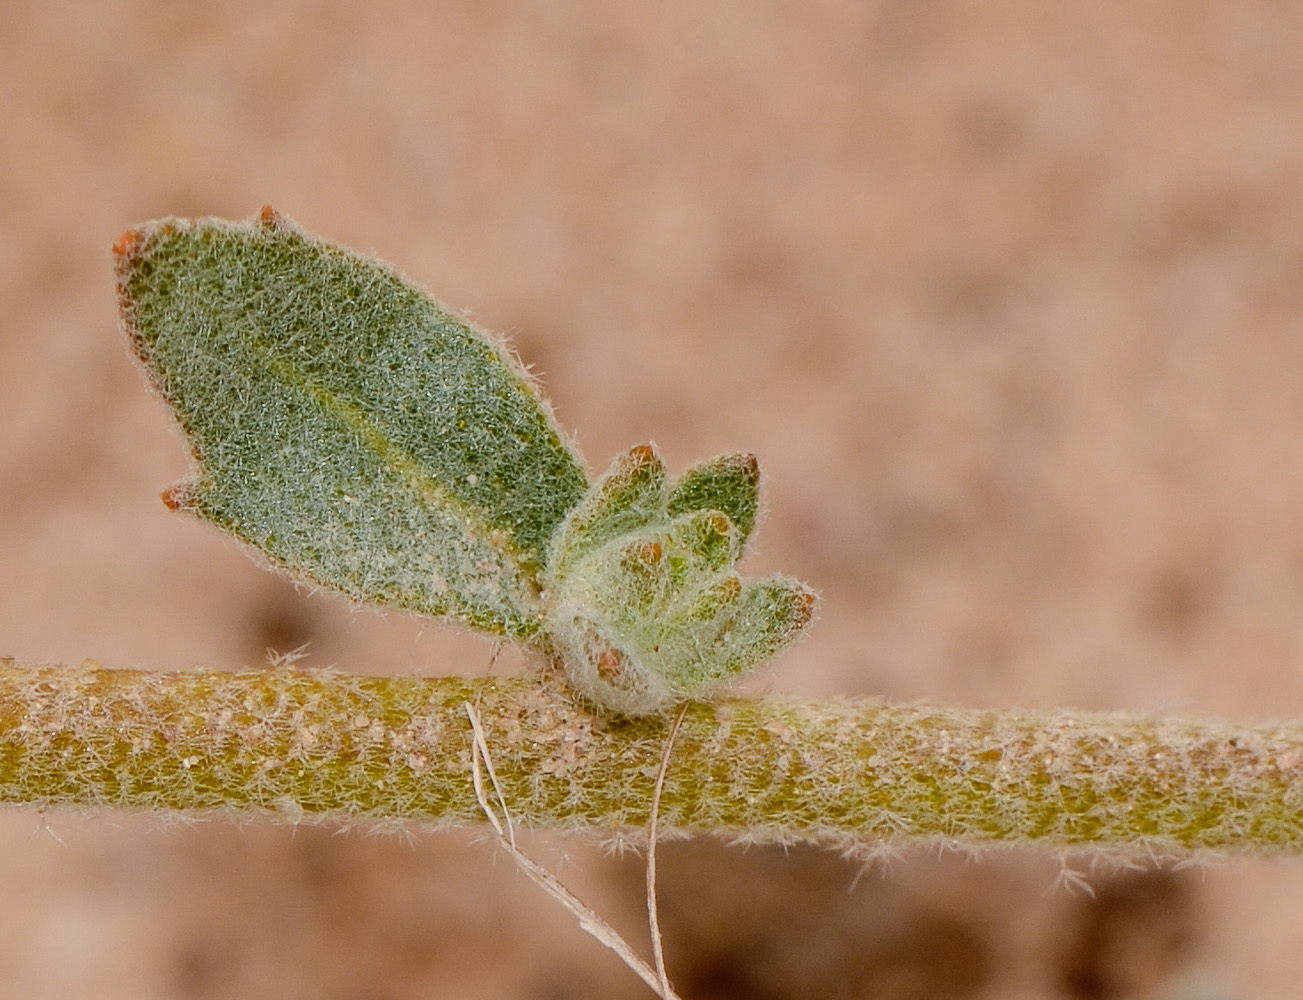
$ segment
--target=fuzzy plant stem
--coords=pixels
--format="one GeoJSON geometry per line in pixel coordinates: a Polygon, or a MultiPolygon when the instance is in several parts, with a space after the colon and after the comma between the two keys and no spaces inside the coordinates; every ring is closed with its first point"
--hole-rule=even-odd
{"type": "MultiPolygon", "coordinates": [[[[475,705],[508,809],[518,825],[619,836],[646,825],[669,718],[597,716],[546,678],[376,677],[284,668],[242,673],[137,671],[37,666],[0,658],[0,801],[17,804],[279,816],[287,821],[423,821],[446,827],[484,822],[473,786],[468,702],[475,705]]],[[[813,841],[845,847],[942,841],[973,846],[996,842],[1176,853],[1199,849],[1260,854],[1303,853],[1303,724],[1250,725],[1067,712],[998,712],[852,700],[817,701],[769,698],[691,704],[675,742],[659,811],[662,831],[707,832],[754,841],[813,841]]]]}

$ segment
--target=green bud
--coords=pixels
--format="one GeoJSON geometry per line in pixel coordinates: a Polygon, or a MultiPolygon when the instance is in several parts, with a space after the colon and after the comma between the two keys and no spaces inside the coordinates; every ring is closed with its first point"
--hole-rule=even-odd
{"type": "Polygon", "coordinates": [[[552,538],[547,561],[553,575],[563,575],[579,559],[597,547],[630,534],[659,516],[664,509],[668,479],[665,467],[652,445],[641,445],[619,455],[565,520],[552,538]]]}
{"type": "Polygon", "coordinates": [[[713,510],[725,513],[738,529],[739,546],[744,547],[756,522],[759,509],[759,468],[755,455],[738,453],[720,456],[692,467],[675,483],[669,502],[669,514],[674,515],[688,511],[713,510]]]}
{"type": "Polygon", "coordinates": [[[544,575],[548,633],[558,657],[575,687],[591,701],[623,714],[642,715],[664,710],[687,698],[703,696],[715,686],[756,667],[793,642],[813,616],[814,594],[801,583],[779,577],[744,582],[735,571],[745,534],[726,511],[705,505],[718,498],[754,525],[758,472],[747,456],[727,456],[696,467],[674,484],[659,474],[643,475],[636,470],[664,469],[653,447],[647,444],[618,457],[557,532],[544,575]]]}

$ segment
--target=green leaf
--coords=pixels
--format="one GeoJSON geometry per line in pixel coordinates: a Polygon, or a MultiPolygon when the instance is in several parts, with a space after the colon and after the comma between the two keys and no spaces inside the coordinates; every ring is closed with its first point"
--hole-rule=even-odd
{"type": "Polygon", "coordinates": [[[130,231],[114,245],[122,316],[131,344],[194,446],[196,477],[168,495],[171,505],[190,509],[255,546],[283,568],[360,600],[456,618],[482,629],[523,639],[537,634],[542,620],[538,579],[552,533],[589,488],[585,474],[523,368],[504,347],[378,261],[311,237],[268,208],[250,222],[166,219],[130,231]]]}
{"type": "Polygon", "coordinates": [[[673,486],[668,509],[671,517],[685,512],[714,510],[726,514],[739,531],[739,546],[744,547],[756,523],[759,507],[759,488],[760,470],[755,456],[746,452],[724,455],[695,465],[682,475],[673,486]]]}
{"type": "Polygon", "coordinates": [[[637,445],[617,456],[606,471],[599,477],[579,504],[572,509],[553,537],[547,561],[548,571],[552,576],[564,576],[574,564],[596,548],[636,530],[662,516],[665,507],[668,478],[665,466],[653,444],[637,445]]]}

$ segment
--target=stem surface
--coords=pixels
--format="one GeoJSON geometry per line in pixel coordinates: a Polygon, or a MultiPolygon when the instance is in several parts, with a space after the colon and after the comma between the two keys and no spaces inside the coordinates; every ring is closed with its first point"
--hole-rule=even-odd
{"type": "MultiPolygon", "coordinates": [[[[282,668],[240,673],[127,671],[28,665],[0,658],[0,801],[17,804],[274,814],[291,821],[416,820],[451,826],[484,823],[471,778],[471,729],[463,703],[475,703],[508,809],[518,825],[619,835],[645,826],[670,717],[626,718],[596,714],[549,678],[375,677],[282,668]]],[[[674,745],[660,806],[660,829],[720,834],[752,841],[812,841],[845,845],[946,840],[972,845],[994,842],[1117,848],[1166,854],[1195,849],[1272,854],[1303,852],[1303,725],[1155,719],[1061,711],[997,712],[848,699],[823,701],[772,698],[691,704],[674,745]]]]}

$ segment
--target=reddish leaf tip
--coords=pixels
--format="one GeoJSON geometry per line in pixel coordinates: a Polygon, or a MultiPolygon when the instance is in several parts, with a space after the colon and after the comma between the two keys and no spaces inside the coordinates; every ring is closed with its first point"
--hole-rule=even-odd
{"type": "Polygon", "coordinates": [[[257,223],[261,226],[271,229],[285,228],[286,223],[285,217],[278,212],[274,207],[269,204],[264,204],[257,215],[257,223]]]}
{"type": "Polygon", "coordinates": [[[183,484],[169,488],[160,494],[160,498],[165,506],[171,511],[188,511],[194,509],[194,501],[191,491],[188,486],[183,484]]]}
{"type": "Polygon", "coordinates": [[[816,604],[816,597],[812,592],[803,591],[797,595],[794,603],[795,609],[794,619],[798,628],[804,628],[813,618],[816,604]]]}
{"type": "Polygon", "coordinates": [[[115,241],[112,247],[112,251],[115,257],[128,262],[137,256],[145,240],[144,234],[138,230],[133,229],[125,232],[115,241]]]}

